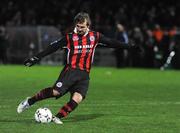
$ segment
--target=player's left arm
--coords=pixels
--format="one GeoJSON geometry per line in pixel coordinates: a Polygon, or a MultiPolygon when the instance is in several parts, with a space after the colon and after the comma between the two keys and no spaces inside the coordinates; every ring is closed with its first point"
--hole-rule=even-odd
{"type": "Polygon", "coordinates": [[[99,42],[97,43],[101,43],[103,46],[113,48],[122,48],[126,49],[136,47],[138,46],[134,44],[136,43],[133,43],[130,39],[128,43],[119,41],[118,40],[109,38],[100,33],[99,36],[99,42]]]}

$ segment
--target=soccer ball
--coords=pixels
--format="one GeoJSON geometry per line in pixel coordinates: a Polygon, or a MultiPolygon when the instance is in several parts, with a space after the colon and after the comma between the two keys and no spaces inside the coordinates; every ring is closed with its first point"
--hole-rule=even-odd
{"type": "Polygon", "coordinates": [[[43,123],[47,123],[51,122],[53,116],[51,112],[48,108],[38,108],[35,113],[34,117],[35,117],[36,122],[43,123]]]}

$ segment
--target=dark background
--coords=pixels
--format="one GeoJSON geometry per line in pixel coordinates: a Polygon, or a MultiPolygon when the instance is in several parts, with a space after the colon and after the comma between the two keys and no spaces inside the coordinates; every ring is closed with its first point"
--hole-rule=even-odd
{"type": "MultiPolygon", "coordinates": [[[[118,39],[116,35],[117,34],[116,23],[120,23],[124,26],[129,38],[133,39],[137,43],[141,45],[143,49],[143,53],[138,53],[134,51],[126,51],[128,58],[124,58],[122,62],[118,67],[136,67],[159,68],[165,63],[169,54],[172,50],[176,51],[171,64],[172,68],[180,68],[179,43],[180,37],[179,39],[180,33],[179,29],[180,25],[180,1],[172,0],[174,1],[140,0],[136,1],[130,0],[113,1],[105,0],[35,0],[0,0],[0,23],[1,27],[0,31],[1,35],[0,42],[1,63],[6,64],[12,63],[21,64],[24,59],[43,49],[52,41],[72,30],[73,24],[73,19],[76,14],[81,11],[89,12],[92,22],[91,28],[104,34],[109,37],[118,39]],[[159,30],[163,37],[157,41],[156,31],[159,30]]],[[[104,49],[98,48],[94,64],[102,66],[117,66],[116,63],[118,59],[116,60],[112,57],[116,55],[114,49],[104,49]],[[108,62],[104,59],[109,59],[109,64],[108,62]]],[[[63,60],[64,52],[59,52],[59,54],[48,57],[40,63],[49,64],[63,64],[63,60]]]]}

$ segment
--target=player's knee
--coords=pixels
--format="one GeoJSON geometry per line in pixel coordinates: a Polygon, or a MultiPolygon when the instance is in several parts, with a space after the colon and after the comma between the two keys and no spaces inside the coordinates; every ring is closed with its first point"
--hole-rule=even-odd
{"type": "Polygon", "coordinates": [[[60,96],[60,92],[56,91],[58,90],[53,89],[53,95],[56,97],[60,96]]]}
{"type": "Polygon", "coordinates": [[[79,93],[75,92],[73,95],[72,99],[79,104],[83,99],[83,96],[79,93]]]}

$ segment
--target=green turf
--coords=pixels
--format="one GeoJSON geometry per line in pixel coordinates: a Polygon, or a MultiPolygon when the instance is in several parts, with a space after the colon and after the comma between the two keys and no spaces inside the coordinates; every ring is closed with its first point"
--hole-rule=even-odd
{"type": "Polygon", "coordinates": [[[43,101],[38,103],[28,110],[21,114],[16,114],[16,108],[20,101],[24,99],[25,97],[30,96],[37,92],[41,89],[52,85],[57,78],[62,67],[40,66],[36,66],[29,68],[21,66],[0,66],[0,133],[68,133],[176,133],[180,132],[180,71],[162,71],[156,70],[134,69],[95,68],[92,69],[89,91],[86,100],[73,112],[69,116],[63,120],[64,124],[62,125],[55,125],[54,123],[46,124],[39,124],[34,122],[34,113],[37,108],[45,106],[51,109],[54,115],[58,110],[69,98],[69,93],[64,97],[57,100],[51,99],[43,101]]]}

